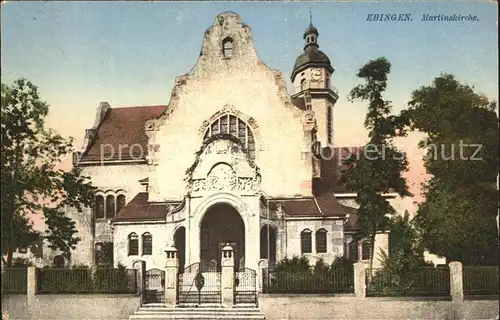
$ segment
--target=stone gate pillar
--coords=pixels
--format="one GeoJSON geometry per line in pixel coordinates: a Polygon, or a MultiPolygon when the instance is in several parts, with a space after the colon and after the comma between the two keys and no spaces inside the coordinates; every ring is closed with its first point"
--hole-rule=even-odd
{"type": "Polygon", "coordinates": [[[257,288],[257,292],[259,293],[263,293],[264,283],[264,273],[268,271],[267,268],[269,267],[267,259],[261,259],[258,264],[257,275],[256,273],[257,278],[256,280],[257,288]]]}
{"type": "Polygon", "coordinates": [[[365,298],[366,296],[366,265],[362,262],[358,262],[354,264],[354,278],[355,290],[355,294],[357,298],[365,298]]]}
{"type": "Polygon", "coordinates": [[[166,254],[165,275],[165,281],[164,294],[165,300],[164,302],[166,306],[175,306],[177,301],[177,279],[179,263],[177,255],[177,249],[172,246],[165,249],[166,254]]]}
{"type": "Polygon", "coordinates": [[[222,266],[221,281],[221,287],[222,304],[224,307],[229,308],[233,306],[234,298],[234,252],[232,246],[227,245],[222,249],[221,268],[222,266]]]}
{"type": "Polygon", "coordinates": [[[146,261],[140,260],[142,261],[138,261],[134,262],[133,266],[136,271],[136,278],[137,292],[141,297],[141,305],[145,303],[146,283],[146,261]]]}

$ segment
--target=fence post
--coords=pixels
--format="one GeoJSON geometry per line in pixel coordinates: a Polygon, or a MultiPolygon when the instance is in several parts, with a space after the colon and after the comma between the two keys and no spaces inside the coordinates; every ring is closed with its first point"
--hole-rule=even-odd
{"type": "Polygon", "coordinates": [[[463,284],[463,271],[462,262],[453,261],[449,263],[450,281],[450,295],[452,300],[451,303],[451,307],[452,319],[463,319],[463,303],[464,299],[463,284]]]}
{"type": "Polygon", "coordinates": [[[37,292],[37,271],[35,266],[28,266],[27,271],[27,300],[28,304],[32,304],[35,300],[35,296],[37,292]]]}
{"type": "Polygon", "coordinates": [[[172,246],[165,249],[166,254],[165,277],[165,282],[164,293],[165,300],[164,302],[166,306],[175,306],[177,301],[177,278],[178,274],[179,262],[177,256],[177,249],[172,246]]]}
{"type": "Polygon", "coordinates": [[[354,278],[355,296],[358,298],[365,298],[366,296],[366,268],[365,264],[361,262],[358,262],[354,264],[354,278]]]}
{"type": "Polygon", "coordinates": [[[134,262],[133,266],[135,267],[136,273],[136,284],[137,294],[142,296],[141,297],[141,304],[144,302],[143,299],[144,298],[145,284],[146,261],[140,260],[135,262],[134,262]]]}
{"type": "Polygon", "coordinates": [[[222,268],[221,280],[222,290],[221,294],[222,296],[222,303],[224,307],[229,308],[233,306],[234,298],[234,252],[232,246],[226,245],[222,250],[221,266],[222,268]]]}
{"type": "Polygon", "coordinates": [[[261,259],[258,264],[257,275],[257,291],[258,293],[262,293],[263,292],[264,282],[263,276],[266,269],[267,267],[268,269],[268,261],[265,259],[261,259]]]}
{"type": "Polygon", "coordinates": [[[450,277],[450,294],[453,302],[463,302],[464,298],[463,287],[463,272],[462,263],[455,261],[449,263],[450,277]]]}

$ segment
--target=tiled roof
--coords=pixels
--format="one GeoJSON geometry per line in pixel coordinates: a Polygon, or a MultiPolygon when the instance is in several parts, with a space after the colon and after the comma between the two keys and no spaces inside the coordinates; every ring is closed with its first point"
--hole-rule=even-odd
{"type": "Polygon", "coordinates": [[[344,230],[349,232],[353,232],[357,230],[357,210],[354,208],[342,205],[342,206],[344,210],[349,216],[347,221],[345,225],[344,226],[344,230]]]}
{"type": "Polygon", "coordinates": [[[325,195],[315,198],[303,198],[291,199],[282,201],[283,205],[283,209],[286,215],[286,216],[307,217],[345,217],[345,212],[342,206],[331,193],[330,195],[325,195]]]}
{"type": "Polygon", "coordinates": [[[146,121],[154,119],[158,117],[162,114],[166,107],[164,104],[157,106],[148,106],[115,108],[110,108],[105,115],[94,136],[89,147],[82,157],[80,161],[88,161],[105,159],[122,160],[145,158],[148,151],[148,139],[145,132],[145,125],[146,121]]]}
{"type": "MultiPolygon", "coordinates": [[[[337,217],[341,218],[345,217],[346,213],[343,206],[332,196],[323,196],[316,199],[312,198],[299,198],[295,199],[271,200],[274,202],[281,202],[286,215],[292,217],[337,217]]],[[[143,192],[137,194],[125,207],[120,210],[114,220],[115,221],[153,220],[164,219],[167,214],[167,205],[177,206],[181,202],[169,203],[158,203],[148,202],[148,192],[143,192]]]]}
{"type": "MultiPolygon", "coordinates": [[[[148,202],[148,195],[147,191],[142,193],[139,193],[124,207],[120,210],[114,220],[115,221],[122,221],[145,220],[153,220],[164,219],[167,213],[166,209],[169,204],[163,203],[154,203],[148,202]]],[[[172,203],[172,205],[177,205],[180,203],[172,203]]]]}

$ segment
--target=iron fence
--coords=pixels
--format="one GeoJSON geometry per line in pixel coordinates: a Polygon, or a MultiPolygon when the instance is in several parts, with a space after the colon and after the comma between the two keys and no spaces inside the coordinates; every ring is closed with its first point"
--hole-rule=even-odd
{"type": "Polygon", "coordinates": [[[463,281],[464,295],[476,295],[499,294],[499,266],[463,266],[463,281]]]}
{"type": "Polygon", "coordinates": [[[211,271],[205,272],[201,263],[194,263],[185,268],[184,273],[179,273],[177,280],[177,303],[182,305],[183,304],[219,304],[222,302],[221,289],[221,272],[211,271]]]}
{"type": "Polygon", "coordinates": [[[157,268],[153,268],[146,271],[145,276],[145,303],[160,303],[164,301],[165,287],[165,271],[157,268]]]}
{"type": "Polygon", "coordinates": [[[234,273],[234,304],[253,304],[257,305],[258,302],[256,288],[256,271],[252,269],[248,268],[241,268],[240,271],[234,273]]]}
{"type": "Polygon", "coordinates": [[[305,270],[274,268],[266,268],[263,273],[263,292],[266,293],[354,293],[354,273],[352,268],[333,268],[327,271],[315,272],[312,270],[305,270]]]}
{"type": "Polygon", "coordinates": [[[2,268],[1,279],[1,286],[2,294],[27,294],[27,268],[2,268]]]}
{"type": "Polygon", "coordinates": [[[93,270],[88,268],[76,268],[72,269],[62,268],[45,268],[41,269],[37,269],[37,276],[38,294],[49,293],[55,294],[64,293],[136,293],[137,287],[137,270],[133,269],[119,269],[105,268],[93,270]]]}
{"type": "Polygon", "coordinates": [[[422,267],[413,270],[405,271],[391,272],[387,270],[378,269],[366,270],[366,276],[367,296],[450,296],[450,275],[448,267],[441,267],[437,268],[431,267],[422,267]]]}

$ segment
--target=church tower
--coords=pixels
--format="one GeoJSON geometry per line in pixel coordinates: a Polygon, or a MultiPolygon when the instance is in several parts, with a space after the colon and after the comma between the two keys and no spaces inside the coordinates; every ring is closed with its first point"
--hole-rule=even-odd
{"type": "Polygon", "coordinates": [[[291,76],[293,87],[292,99],[304,100],[304,109],[314,111],[317,128],[316,135],[317,141],[321,143],[321,147],[333,146],[333,108],[338,98],[337,90],[330,83],[334,70],[327,55],[319,50],[318,39],[319,34],[317,28],[314,27],[311,19],[310,24],[304,33],[303,38],[305,41],[304,52],[296,60],[291,76]]]}

